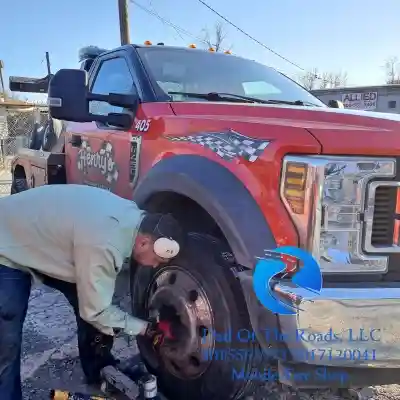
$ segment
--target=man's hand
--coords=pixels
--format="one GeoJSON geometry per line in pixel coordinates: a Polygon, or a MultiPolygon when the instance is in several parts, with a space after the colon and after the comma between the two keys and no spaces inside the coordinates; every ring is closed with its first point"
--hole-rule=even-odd
{"type": "Polygon", "coordinates": [[[171,342],[178,341],[184,338],[187,332],[183,325],[179,324],[174,324],[167,321],[162,321],[158,322],[150,322],[146,330],[145,335],[147,337],[151,340],[153,347],[157,349],[163,344],[166,339],[171,342]]]}
{"type": "Polygon", "coordinates": [[[153,347],[157,348],[161,346],[166,338],[173,339],[173,336],[171,332],[171,328],[170,324],[166,321],[161,321],[159,322],[155,321],[151,321],[147,327],[145,334],[145,336],[151,340],[153,347]]]}

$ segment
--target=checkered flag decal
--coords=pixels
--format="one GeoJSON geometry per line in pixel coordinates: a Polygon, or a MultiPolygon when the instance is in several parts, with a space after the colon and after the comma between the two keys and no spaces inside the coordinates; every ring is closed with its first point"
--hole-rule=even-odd
{"type": "Polygon", "coordinates": [[[231,130],[226,132],[210,132],[187,136],[166,136],[166,138],[172,141],[189,142],[189,143],[198,144],[211,150],[226,161],[230,161],[240,156],[250,162],[255,162],[269,144],[270,140],[256,140],[231,130]]]}

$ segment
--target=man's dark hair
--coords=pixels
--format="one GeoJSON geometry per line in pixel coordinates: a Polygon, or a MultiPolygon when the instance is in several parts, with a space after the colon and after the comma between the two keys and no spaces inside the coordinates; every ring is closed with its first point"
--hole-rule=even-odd
{"type": "Polygon", "coordinates": [[[182,247],[184,243],[184,232],[179,223],[171,214],[146,213],[141,223],[139,230],[140,233],[150,235],[156,240],[162,237],[170,238],[174,240],[182,247]]]}

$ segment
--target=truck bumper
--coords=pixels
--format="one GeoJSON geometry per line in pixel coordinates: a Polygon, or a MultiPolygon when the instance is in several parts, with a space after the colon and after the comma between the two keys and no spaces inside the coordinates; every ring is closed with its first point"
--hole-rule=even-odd
{"type": "MultiPolygon", "coordinates": [[[[319,295],[313,298],[313,302],[307,302],[300,305],[302,309],[297,316],[279,316],[279,321],[283,337],[287,337],[286,344],[295,361],[299,361],[311,364],[356,367],[400,368],[400,287],[370,288],[357,287],[347,288],[324,288],[319,295]]],[[[290,290],[289,286],[283,289],[290,290]]]]}
{"type": "MultiPolygon", "coordinates": [[[[335,284],[335,287],[324,288],[319,295],[310,296],[311,302],[302,302],[297,315],[274,315],[259,303],[252,287],[252,272],[247,271],[240,274],[240,279],[245,295],[253,330],[264,352],[279,360],[283,364],[299,365],[311,367],[328,367],[362,371],[366,368],[381,368],[376,378],[381,380],[381,384],[392,382],[392,378],[384,379],[384,371],[400,368],[400,284],[376,287],[365,285],[335,284]]],[[[281,289],[296,292],[293,287],[280,285],[281,289]]],[[[300,292],[304,296],[304,289],[300,292]]]]}

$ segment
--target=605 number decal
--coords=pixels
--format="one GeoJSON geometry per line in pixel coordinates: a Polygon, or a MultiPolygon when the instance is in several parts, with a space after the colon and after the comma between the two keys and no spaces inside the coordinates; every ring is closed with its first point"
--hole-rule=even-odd
{"type": "Polygon", "coordinates": [[[135,129],[139,132],[146,132],[149,130],[150,126],[150,120],[146,119],[148,120],[137,120],[137,121],[135,125],[135,129]]]}

